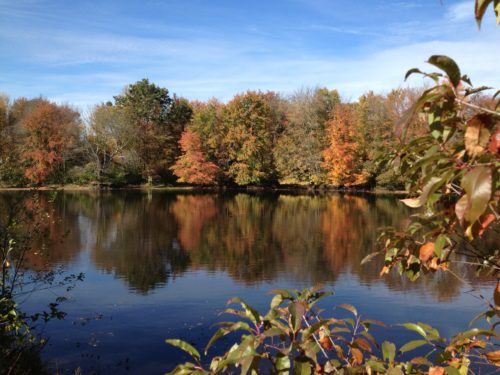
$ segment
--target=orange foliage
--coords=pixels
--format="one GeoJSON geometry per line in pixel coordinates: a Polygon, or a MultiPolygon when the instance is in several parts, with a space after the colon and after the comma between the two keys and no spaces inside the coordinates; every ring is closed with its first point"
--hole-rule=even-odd
{"type": "Polygon", "coordinates": [[[212,196],[204,195],[192,195],[186,196],[178,195],[175,203],[170,207],[179,224],[178,238],[183,249],[189,252],[194,251],[198,245],[202,237],[202,231],[206,223],[210,221],[218,212],[215,200],[212,196]]]}
{"type": "Polygon", "coordinates": [[[60,107],[45,100],[40,100],[33,109],[29,111],[22,121],[23,127],[27,134],[26,145],[26,150],[22,153],[23,159],[29,164],[25,171],[25,176],[32,182],[36,184],[41,184],[46,180],[62,162],[65,149],[74,140],[69,136],[70,130],[75,127],[77,113],[66,107],[60,107]]]}
{"type": "Polygon", "coordinates": [[[185,130],[182,135],[179,144],[182,150],[182,154],[171,169],[178,178],[179,176],[179,182],[186,182],[192,184],[202,185],[215,183],[219,168],[213,163],[207,160],[203,153],[200,138],[198,134],[189,130],[185,130]]]}
{"type": "Polygon", "coordinates": [[[354,106],[347,104],[341,104],[336,106],[331,118],[326,124],[328,141],[329,146],[323,151],[324,162],[323,167],[327,172],[329,181],[335,185],[343,185],[347,186],[354,185],[358,185],[366,182],[366,177],[362,169],[363,165],[362,154],[357,126],[357,116],[354,106]]]}

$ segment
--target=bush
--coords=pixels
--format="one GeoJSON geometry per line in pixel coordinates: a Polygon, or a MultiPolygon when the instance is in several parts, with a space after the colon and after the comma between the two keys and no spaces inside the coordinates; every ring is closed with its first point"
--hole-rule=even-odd
{"type": "Polygon", "coordinates": [[[27,185],[27,181],[24,175],[24,169],[21,163],[18,162],[18,161],[7,158],[8,159],[0,160],[0,186],[9,187],[21,187],[27,185]]]}
{"type": "Polygon", "coordinates": [[[408,374],[465,374],[474,365],[499,364],[499,352],[489,351],[495,346],[490,337],[497,335],[491,331],[474,328],[456,335],[449,339],[442,338],[437,330],[423,323],[404,323],[399,325],[403,328],[415,332],[415,339],[399,347],[388,341],[378,343],[371,332],[373,326],[386,327],[384,323],[374,320],[362,318],[354,306],[343,303],[337,307],[348,312],[348,317],[340,313],[335,317],[321,317],[322,312],[317,305],[319,300],[332,294],[318,288],[312,288],[300,291],[276,290],[267,313],[263,316],[240,298],[232,298],[229,303],[240,305],[239,309],[225,309],[226,314],[237,316],[236,321],[218,323],[220,327],[212,337],[205,348],[205,355],[216,340],[235,332],[242,332],[240,339],[226,352],[211,359],[208,366],[204,365],[198,350],[186,342],[173,338],[165,342],[187,352],[195,361],[179,365],[170,374],[200,374],[235,373],[237,368],[240,373],[303,374],[384,373],[397,375],[408,374]],[[427,354],[423,357],[410,354],[417,348],[426,349],[427,354]]]}
{"type": "Polygon", "coordinates": [[[80,166],[75,166],[70,169],[67,174],[66,179],[66,183],[72,183],[80,185],[85,185],[90,183],[96,180],[95,169],[95,163],[89,163],[82,167],[80,166]]]}

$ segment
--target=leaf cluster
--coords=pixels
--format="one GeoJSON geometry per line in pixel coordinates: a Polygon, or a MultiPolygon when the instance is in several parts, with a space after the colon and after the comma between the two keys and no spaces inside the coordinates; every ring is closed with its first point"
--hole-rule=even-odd
{"type": "Polygon", "coordinates": [[[239,338],[224,354],[214,357],[206,364],[198,350],[186,341],[169,338],[166,342],[188,353],[195,360],[177,366],[170,374],[210,374],[227,373],[256,374],[264,371],[273,374],[309,374],[354,373],[421,374],[436,371],[445,374],[462,374],[467,372],[471,364],[479,363],[486,364],[498,363],[498,353],[489,349],[494,346],[490,339],[496,336],[495,332],[474,328],[458,334],[446,341],[435,328],[423,323],[405,323],[397,326],[418,334],[417,338],[406,343],[399,348],[389,341],[378,342],[372,333],[372,326],[386,327],[384,323],[369,319],[363,319],[354,306],[347,304],[340,305],[336,308],[349,312],[347,318],[339,318],[334,316],[324,317],[328,313],[317,306],[320,300],[333,294],[317,287],[301,291],[275,290],[268,312],[262,315],[240,298],[230,299],[229,304],[237,304],[240,308],[227,308],[224,313],[236,316],[236,321],[218,323],[219,328],[212,337],[205,348],[205,354],[220,339],[230,334],[240,334],[239,338]],[[416,349],[425,355],[411,355],[416,349]]]}

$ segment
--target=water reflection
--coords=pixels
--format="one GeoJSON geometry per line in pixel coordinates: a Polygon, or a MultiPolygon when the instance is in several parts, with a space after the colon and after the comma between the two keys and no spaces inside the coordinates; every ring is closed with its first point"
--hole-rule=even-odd
{"type": "MultiPolygon", "coordinates": [[[[54,196],[42,195],[41,201],[51,218],[47,225],[47,237],[39,240],[29,258],[31,267],[38,268],[70,263],[86,252],[94,267],[123,280],[131,290],[145,294],[190,270],[223,271],[237,282],[252,284],[280,279],[294,280],[308,284],[320,282],[335,282],[343,272],[353,275],[363,284],[385,283],[392,290],[405,291],[415,289],[425,290],[439,300],[449,300],[460,292],[460,282],[448,273],[427,277],[416,283],[410,283],[394,274],[382,279],[378,275],[381,259],[367,266],[360,266],[361,259],[373,250],[379,226],[404,225],[409,212],[392,197],[358,196],[317,196],[226,194],[183,194],[161,193],[146,194],[135,191],[108,193],[65,193],[54,196]]],[[[474,279],[471,270],[459,267],[455,270],[466,278],[474,279]]],[[[2,208],[11,195],[1,194],[2,208]]]]}

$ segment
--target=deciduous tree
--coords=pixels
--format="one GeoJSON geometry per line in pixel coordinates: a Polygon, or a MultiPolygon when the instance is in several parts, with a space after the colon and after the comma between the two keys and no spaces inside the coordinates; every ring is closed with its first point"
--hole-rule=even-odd
{"type": "Polygon", "coordinates": [[[183,133],[179,142],[182,152],[182,154],[176,162],[171,168],[175,175],[179,178],[178,181],[198,185],[204,185],[215,184],[218,171],[219,169],[216,164],[207,160],[202,150],[200,138],[197,133],[186,129],[183,133]]]}
{"type": "Polygon", "coordinates": [[[162,177],[168,177],[170,168],[173,164],[178,153],[178,144],[183,128],[189,120],[192,113],[187,101],[170,97],[167,89],[157,86],[145,78],[127,87],[122,95],[115,96],[115,102],[117,106],[125,110],[130,119],[136,126],[138,135],[136,145],[136,151],[142,163],[142,170],[144,177],[155,179],[162,177]]]}
{"type": "Polygon", "coordinates": [[[135,143],[138,137],[138,129],[132,123],[124,109],[110,104],[97,105],[91,114],[86,136],[87,154],[94,164],[95,176],[100,183],[104,174],[108,173],[113,164],[124,166],[134,166],[137,162],[137,156],[134,151],[135,143]]]}
{"type": "Polygon", "coordinates": [[[58,167],[63,166],[65,159],[65,152],[76,144],[79,130],[79,114],[70,108],[65,106],[59,106],[46,100],[38,100],[35,104],[22,119],[22,127],[26,134],[23,148],[22,157],[27,166],[25,170],[25,175],[33,184],[40,184],[47,181],[50,176],[56,171],[58,167]]]}
{"type": "Polygon", "coordinates": [[[277,170],[279,174],[280,182],[286,184],[321,184],[326,182],[326,173],[322,166],[324,160],[322,152],[327,145],[326,138],[325,124],[332,111],[340,101],[337,91],[323,88],[312,90],[300,90],[289,99],[286,115],[286,122],[283,130],[279,136],[274,151],[274,156],[277,170]]]}
{"type": "Polygon", "coordinates": [[[275,127],[276,118],[269,103],[267,94],[261,92],[249,91],[244,94],[238,95],[229,102],[224,110],[224,127],[226,132],[223,142],[223,147],[225,148],[228,168],[226,174],[240,185],[256,184],[269,181],[273,175],[272,140],[272,131],[275,127]]]}
{"type": "Polygon", "coordinates": [[[361,136],[357,127],[358,119],[355,105],[351,104],[341,104],[336,107],[331,118],[327,124],[327,135],[329,143],[323,154],[325,160],[323,166],[327,172],[329,182],[338,186],[349,186],[362,184],[366,182],[366,176],[363,170],[363,151],[361,148],[361,136]]]}

